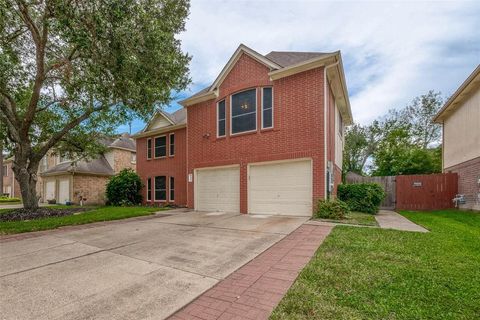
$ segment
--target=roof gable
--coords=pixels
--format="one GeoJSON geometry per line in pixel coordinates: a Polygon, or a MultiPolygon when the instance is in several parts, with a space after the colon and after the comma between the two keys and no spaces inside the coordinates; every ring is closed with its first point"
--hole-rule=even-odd
{"type": "Polygon", "coordinates": [[[145,127],[142,131],[144,132],[152,130],[166,127],[172,125],[174,125],[174,123],[165,113],[161,111],[157,111],[149,121],[145,127]]]}
{"type": "Polygon", "coordinates": [[[464,101],[465,101],[475,92],[480,89],[480,64],[476,68],[469,76],[460,86],[452,96],[448,100],[445,104],[440,110],[434,118],[433,121],[437,123],[441,123],[445,120],[461,106],[462,106],[464,101]]]}
{"type": "Polygon", "coordinates": [[[241,44],[234,53],[210,87],[208,91],[211,91],[218,88],[225,79],[229,73],[233,68],[243,53],[248,55],[257,61],[263,64],[272,70],[279,69],[281,68],[281,66],[262,55],[242,44],[241,44]]]}

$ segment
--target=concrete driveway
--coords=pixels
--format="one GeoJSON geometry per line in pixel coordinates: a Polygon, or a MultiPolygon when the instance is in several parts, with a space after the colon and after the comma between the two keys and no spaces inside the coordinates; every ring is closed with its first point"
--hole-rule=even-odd
{"type": "Polygon", "coordinates": [[[258,216],[211,212],[168,212],[149,218],[117,222],[74,230],[53,231],[39,237],[17,240],[0,240],[0,319],[163,319],[183,306],[300,226],[308,218],[269,216],[258,216]]]}

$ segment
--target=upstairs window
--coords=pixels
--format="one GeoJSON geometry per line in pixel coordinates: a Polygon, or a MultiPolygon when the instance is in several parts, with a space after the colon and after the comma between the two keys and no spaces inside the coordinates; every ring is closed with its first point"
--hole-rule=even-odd
{"type": "Polygon", "coordinates": [[[154,154],[155,158],[165,157],[167,153],[166,138],[166,136],[155,137],[155,150],[154,154]]]}
{"type": "Polygon", "coordinates": [[[151,159],[152,157],[152,139],[147,139],[147,159],[151,159]]]}
{"type": "Polygon", "coordinates": [[[155,179],[155,193],[154,200],[157,201],[166,201],[167,197],[166,196],[166,176],[156,176],[155,179]]]}
{"type": "Polygon", "coordinates": [[[268,128],[272,128],[273,126],[273,98],[272,89],[273,88],[270,87],[266,88],[262,88],[262,127],[263,129],[268,128]]]}
{"type": "Polygon", "coordinates": [[[8,175],[8,167],[7,165],[3,165],[3,176],[7,177],[8,175]]]}
{"type": "Polygon", "coordinates": [[[255,131],[257,123],[256,110],[256,89],[252,89],[232,95],[231,100],[231,134],[236,134],[244,132],[255,131]]]}
{"type": "Polygon", "coordinates": [[[221,137],[225,136],[226,132],[226,111],[225,100],[223,100],[217,103],[217,137],[221,137]]]}
{"type": "Polygon", "coordinates": [[[171,133],[169,137],[170,141],[169,142],[169,154],[170,156],[174,156],[175,152],[175,137],[174,133],[171,133]]]}

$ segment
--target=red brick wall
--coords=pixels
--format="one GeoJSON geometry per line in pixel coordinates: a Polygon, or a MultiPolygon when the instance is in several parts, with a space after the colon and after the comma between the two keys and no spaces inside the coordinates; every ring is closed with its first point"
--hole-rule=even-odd
{"type": "MultiPolygon", "coordinates": [[[[167,157],[163,158],[147,160],[147,141],[148,137],[137,139],[136,145],[137,147],[137,172],[141,178],[144,185],[142,192],[144,200],[144,204],[146,204],[146,194],[147,178],[152,177],[152,200],[151,204],[154,204],[154,198],[153,191],[154,185],[153,178],[156,176],[167,176],[167,190],[169,189],[169,177],[172,176],[175,178],[175,199],[174,204],[182,206],[186,206],[187,202],[186,179],[186,129],[182,128],[174,131],[160,134],[159,135],[167,135],[167,157]],[[169,134],[173,132],[175,135],[175,155],[169,158],[169,134]]],[[[153,156],[153,147],[154,145],[153,138],[158,135],[152,135],[152,158],[153,156]]],[[[170,198],[167,191],[167,200],[170,198]]]]}
{"type": "MultiPolygon", "coordinates": [[[[240,209],[242,213],[247,213],[247,163],[299,158],[311,158],[313,162],[313,201],[324,196],[325,189],[324,140],[323,132],[324,124],[324,81],[323,68],[318,68],[297,74],[271,82],[268,76],[269,69],[265,66],[247,55],[243,54],[239,59],[219,88],[219,98],[187,107],[188,117],[188,158],[187,165],[188,173],[192,175],[195,168],[235,164],[240,164],[240,209]],[[272,85],[274,94],[274,129],[261,130],[260,115],[261,101],[260,90],[258,90],[257,117],[258,123],[256,132],[233,136],[229,136],[230,127],[229,118],[229,95],[243,89],[265,86],[272,85]],[[216,138],[216,102],[226,98],[227,124],[227,136],[223,138],[216,138]],[[211,135],[207,138],[203,137],[207,133],[211,135]]],[[[194,192],[193,183],[188,183],[188,206],[194,208],[194,192]]]]}
{"type": "Polygon", "coordinates": [[[458,194],[464,194],[467,201],[467,204],[460,206],[463,208],[480,210],[480,204],[476,204],[477,194],[480,193],[480,186],[478,182],[480,178],[480,157],[478,157],[462,163],[445,169],[444,172],[454,172],[458,174],[458,194]]]}

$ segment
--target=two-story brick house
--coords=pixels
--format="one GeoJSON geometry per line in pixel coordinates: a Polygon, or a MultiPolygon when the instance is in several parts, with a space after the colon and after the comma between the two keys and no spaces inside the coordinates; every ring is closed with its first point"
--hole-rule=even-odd
{"type": "Polygon", "coordinates": [[[201,211],[223,211],[260,214],[311,215],[317,200],[333,195],[341,177],[344,126],[352,123],[352,118],[340,52],[326,53],[304,52],[272,52],[264,56],[241,44],[211,86],[180,102],[186,110],[187,120],[181,127],[182,135],[175,134],[175,148],[185,145],[185,159],[176,154],[174,158],[162,157],[148,157],[150,150],[159,146],[168,150],[170,143],[165,137],[157,143],[156,135],[168,137],[179,124],[165,122],[160,130],[158,122],[161,117],[168,119],[168,114],[158,113],[141,133],[137,135],[138,171],[146,185],[147,201],[154,203],[160,201],[170,202],[169,195],[173,190],[175,197],[171,202],[201,211]],[[176,164],[179,169],[174,172],[168,169],[176,164]],[[173,187],[168,181],[173,178],[173,187]]]}

